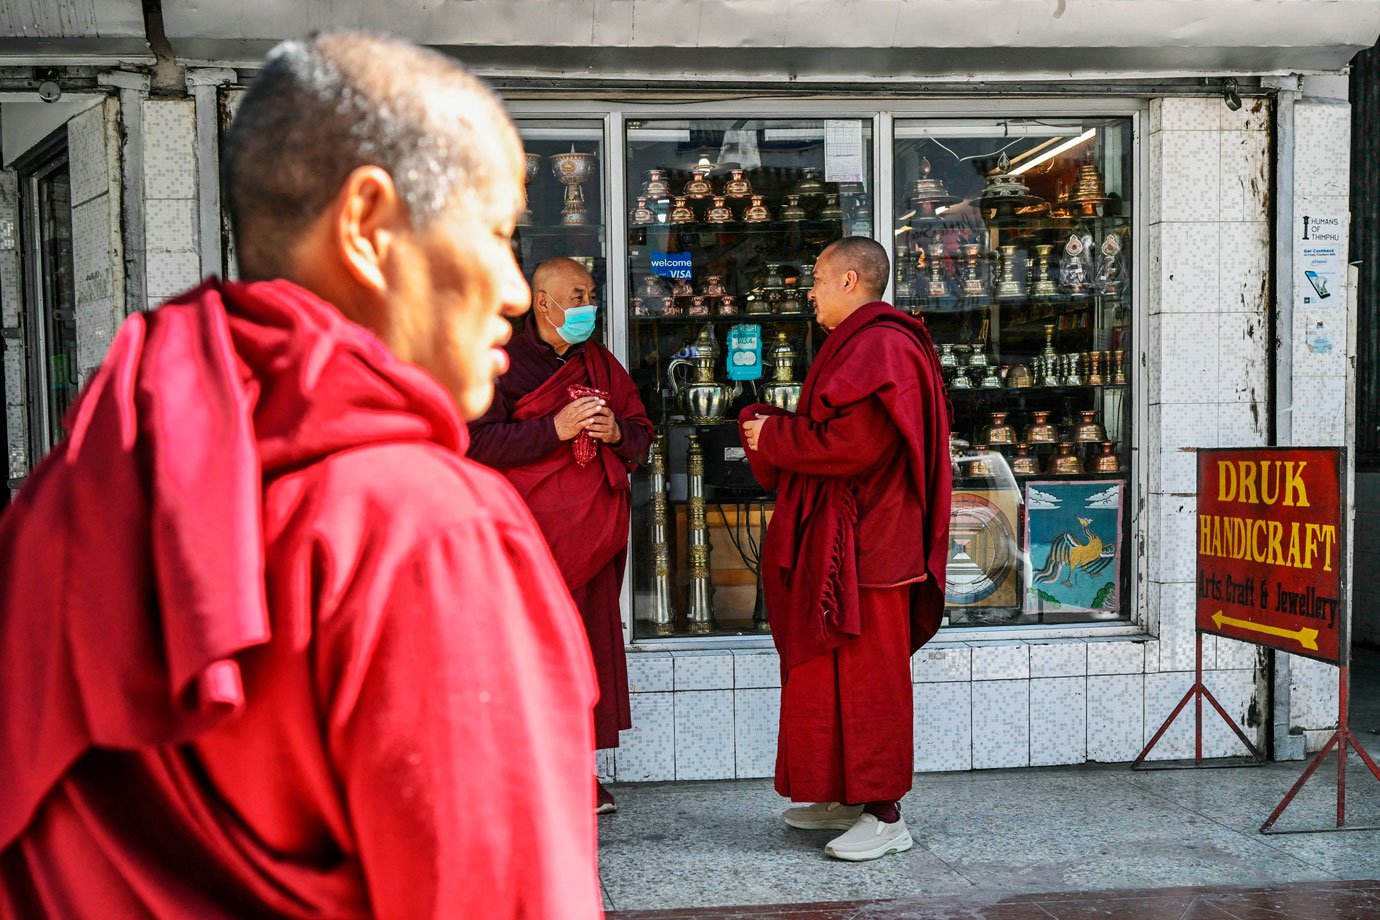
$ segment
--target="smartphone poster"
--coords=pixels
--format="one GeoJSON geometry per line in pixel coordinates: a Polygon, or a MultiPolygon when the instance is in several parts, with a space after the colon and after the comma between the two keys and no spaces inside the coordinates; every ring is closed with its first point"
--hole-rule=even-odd
{"type": "Polygon", "coordinates": [[[1296,270],[1300,276],[1296,285],[1297,297],[1302,306],[1345,306],[1338,294],[1342,286],[1343,254],[1349,222],[1345,216],[1333,214],[1304,214],[1299,222],[1300,235],[1296,243],[1296,270]]]}

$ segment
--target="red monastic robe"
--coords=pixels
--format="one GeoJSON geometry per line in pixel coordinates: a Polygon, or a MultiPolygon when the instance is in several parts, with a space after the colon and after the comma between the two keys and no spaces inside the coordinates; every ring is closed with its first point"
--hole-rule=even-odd
{"type": "Polygon", "coordinates": [[[509,346],[510,370],[499,381],[495,402],[487,414],[473,424],[474,443],[470,456],[503,472],[527,502],[550,547],[585,624],[599,685],[599,699],[595,707],[595,746],[601,749],[617,747],[619,732],[632,726],[620,610],[620,600],[629,532],[629,474],[652,441],[653,429],[632,379],[606,347],[592,341],[570,347],[562,360],[537,335],[535,321],[531,321],[509,346]],[[615,447],[599,443],[595,460],[582,467],[576,460],[572,442],[557,439],[553,419],[571,400],[571,386],[590,387],[609,394],[607,404],[617,419],[623,438],[615,447]]]}
{"type": "Polygon", "coordinates": [[[777,771],[777,791],[798,801],[885,801],[899,798],[910,787],[913,770],[909,656],[935,634],[942,616],[952,475],[947,448],[949,412],[937,355],[924,325],[880,301],[859,308],[826,339],[808,373],[795,415],[758,404],[742,411],[741,420],[771,414],[749,459],[758,480],[779,493],[764,547],[762,569],[768,615],[782,664],[783,684],[777,771]]]}
{"type": "Polygon", "coordinates": [[[72,434],[37,468],[0,526],[0,917],[597,917],[600,913],[589,755],[594,680],[576,612],[533,520],[505,480],[463,457],[468,437],[449,394],[423,370],[395,359],[376,338],[303,289],[281,281],[248,285],[210,282],[154,312],[131,316],[68,422],[72,434]]]}

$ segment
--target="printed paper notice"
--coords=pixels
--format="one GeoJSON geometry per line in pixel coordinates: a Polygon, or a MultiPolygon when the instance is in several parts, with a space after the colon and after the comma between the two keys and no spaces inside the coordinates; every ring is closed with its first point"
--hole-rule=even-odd
{"type": "Polygon", "coordinates": [[[1298,300],[1302,305],[1314,307],[1323,306],[1345,308],[1344,298],[1337,296],[1345,279],[1341,276],[1342,266],[1342,253],[1348,228],[1347,219],[1342,215],[1302,215],[1299,237],[1296,241],[1297,271],[1301,274],[1295,286],[1298,300]]]}
{"type": "Polygon", "coordinates": [[[832,119],[825,122],[825,181],[841,183],[859,183],[863,181],[863,123],[856,119],[832,119]]]}

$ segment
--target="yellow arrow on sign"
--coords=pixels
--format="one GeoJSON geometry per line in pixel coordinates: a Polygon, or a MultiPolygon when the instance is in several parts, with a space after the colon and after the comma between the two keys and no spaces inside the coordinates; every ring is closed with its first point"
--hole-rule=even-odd
{"type": "Polygon", "coordinates": [[[1296,630],[1290,630],[1225,616],[1220,609],[1212,618],[1219,630],[1225,625],[1248,631],[1253,631],[1298,641],[1302,648],[1314,651],[1318,650],[1317,638],[1319,634],[1318,630],[1310,628],[1300,628],[1296,630]]]}

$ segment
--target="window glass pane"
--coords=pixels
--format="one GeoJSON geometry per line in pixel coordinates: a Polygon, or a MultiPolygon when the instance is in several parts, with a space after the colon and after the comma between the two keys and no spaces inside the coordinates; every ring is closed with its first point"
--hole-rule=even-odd
{"type": "MultiPolygon", "coordinates": [[[[538,264],[553,257],[569,257],[581,263],[594,277],[597,303],[603,308],[607,277],[604,180],[603,121],[591,120],[518,119],[518,128],[526,152],[528,209],[513,239],[520,266],[529,279],[538,264]]],[[[601,310],[595,340],[606,341],[607,310],[601,310]]]]}
{"type": "Polygon", "coordinates": [[[1129,571],[1132,298],[1133,162],[1130,118],[1044,119],[897,120],[895,135],[895,303],[925,318],[940,350],[954,408],[953,450],[956,471],[948,584],[948,625],[987,626],[1126,619],[1131,601],[1129,571]]]}
{"type": "Polygon", "coordinates": [[[628,270],[628,366],[658,431],[658,459],[635,475],[632,532],[634,636],[644,639],[765,634],[766,626],[756,568],[773,498],[753,480],[738,439],[736,416],[740,407],[760,400],[793,407],[805,373],[822,338],[807,301],[815,260],[826,245],[846,235],[874,235],[870,119],[656,119],[634,119],[626,123],[628,270]]]}

